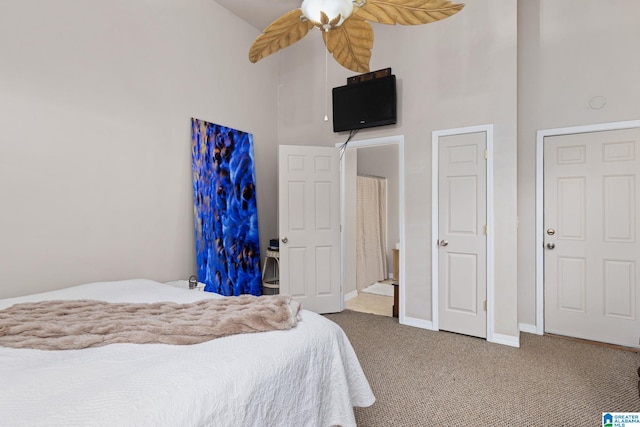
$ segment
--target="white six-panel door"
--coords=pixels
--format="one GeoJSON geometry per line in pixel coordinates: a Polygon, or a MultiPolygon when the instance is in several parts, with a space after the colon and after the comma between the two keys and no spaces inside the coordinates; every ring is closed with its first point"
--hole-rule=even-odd
{"type": "Polygon", "coordinates": [[[341,312],[343,303],[340,270],[340,186],[339,149],[334,147],[290,146],[279,146],[279,214],[280,254],[280,293],[290,295],[302,304],[303,308],[320,313],[341,312]]]}
{"type": "Polygon", "coordinates": [[[438,259],[438,301],[439,329],[480,337],[487,337],[486,292],[486,237],[485,233],[486,217],[486,132],[478,132],[439,137],[438,186],[438,239],[437,243],[438,259]]]}
{"type": "Polygon", "coordinates": [[[638,310],[640,306],[640,230],[638,226],[640,206],[640,129],[632,129],[557,136],[545,138],[544,159],[544,290],[545,332],[634,347],[639,347],[640,323],[638,310]]]}

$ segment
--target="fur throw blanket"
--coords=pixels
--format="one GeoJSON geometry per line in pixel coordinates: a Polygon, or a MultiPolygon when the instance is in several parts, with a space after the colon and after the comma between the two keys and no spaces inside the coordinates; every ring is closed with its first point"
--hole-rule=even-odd
{"type": "Polygon", "coordinates": [[[195,344],[234,334],[290,329],[296,326],[299,316],[300,304],[286,295],[260,296],[242,295],[237,297],[227,297],[219,299],[206,299],[192,303],[161,302],[144,304],[138,303],[110,303],[92,300],[59,300],[17,304],[0,311],[0,346],[49,350],[79,349],[102,346],[115,343],[132,343],[195,344]]]}

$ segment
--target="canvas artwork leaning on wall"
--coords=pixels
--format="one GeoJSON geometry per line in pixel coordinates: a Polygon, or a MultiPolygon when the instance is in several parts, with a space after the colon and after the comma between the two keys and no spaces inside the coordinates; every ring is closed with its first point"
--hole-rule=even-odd
{"type": "Polygon", "coordinates": [[[256,193],[252,134],[197,119],[192,118],[192,155],[196,252],[198,280],[206,285],[204,290],[227,296],[245,294],[261,295],[262,290],[256,193]]]}

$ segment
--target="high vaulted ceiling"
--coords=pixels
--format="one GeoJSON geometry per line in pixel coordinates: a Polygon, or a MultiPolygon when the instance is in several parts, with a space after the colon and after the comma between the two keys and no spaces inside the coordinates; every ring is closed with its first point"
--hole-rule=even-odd
{"type": "Polygon", "coordinates": [[[285,13],[289,11],[300,7],[302,0],[214,0],[218,3],[256,28],[261,31],[273,21],[285,13]]]}

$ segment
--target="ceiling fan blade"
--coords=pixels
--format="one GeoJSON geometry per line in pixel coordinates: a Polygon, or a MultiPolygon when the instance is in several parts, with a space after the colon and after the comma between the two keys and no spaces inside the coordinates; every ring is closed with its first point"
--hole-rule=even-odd
{"type": "Polygon", "coordinates": [[[354,3],[354,15],[360,18],[373,22],[392,25],[396,24],[407,25],[416,25],[429,23],[444,19],[457,13],[464,7],[464,4],[454,4],[447,0],[367,0],[361,7],[354,3]]]}
{"type": "Polygon", "coordinates": [[[301,9],[295,9],[280,17],[266,27],[262,34],[255,39],[249,51],[249,58],[252,64],[267,56],[291,45],[303,38],[314,25],[308,20],[301,21],[302,12],[301,9]]]}
{"type": "Polygon", "coordinates": [[[363,73],[369,71],[369,62],[374,39],[373,29],[369,23],[357,17],[352,16],[341,25],[327,32],[322,32],[323,38],[328,51],[333,54],[334,59],[344,67],[353,71],[363,73]]]}

